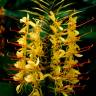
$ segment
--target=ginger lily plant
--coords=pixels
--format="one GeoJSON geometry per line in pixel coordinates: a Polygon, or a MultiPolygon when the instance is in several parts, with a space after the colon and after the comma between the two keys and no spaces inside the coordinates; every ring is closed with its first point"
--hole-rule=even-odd
{"type": "Polygon", "coordinates": [[[43,63],[44,63],[42,59],[46,58],[46,56],[44,56],[44,50],[43,52],[45,42],[42,41],[45,41],[41,38],[40,34],[43,30],[42,22],[38,19],[34,22],[29,19],[29,15],[27,13],[27,17],[22,17],[24,18],[20,19],[20,22],[24,24],[24,27],[18,32],[22,35],[21,36],[17,41],[21,46],[21,47],[16,53],[18,59],[14,66],[19,70],[18,73],[13,76],[13,78],[14,80],[19,82],[19,85],[17,85],[16,90],[18,94],[22,89],[24,84],[30,84],[32,87],[32,92],[28,95],[31,96],[43,96],[42,87],[41,89],[40,83],[43,79],[44,81],[46,77],[50,77],[55,83],[55,96],[58,93],[60,93],[65,96],[68,96],[71,92],[75,91],[73,89],[76,83],[77,84],[79,82],[78,75],[81,73],[75,68],[74,67],[77,63],[78,65],[78,60],[74,57],[81,57],[83,56],[79,53],[80,49],[77,43],[79,40],[79,33],[76,29],[76,23],[77,17],[73,16],[74,12],[69,15],[65,21],[61,19],[60,21],[56,16],[54,12],[50,11],[50,13],[48,16],[50,25],[46,25],[50,27],[50,31],[48,35],[48,39],[50,40],[51,48],[49,49],[51,54],[49,58],[51,58],[47,64],[51,70],[52,71],[46,72],[46,68],[44,68],[43,63]],[[65,23],[65,27],[63,26],[65,23]]]}

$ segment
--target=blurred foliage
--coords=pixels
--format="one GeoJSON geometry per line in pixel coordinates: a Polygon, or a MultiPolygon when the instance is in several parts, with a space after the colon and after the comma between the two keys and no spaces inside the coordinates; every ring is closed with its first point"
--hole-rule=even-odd
{"type": "MultiPolygon", "coordinates": [[[[14,59],[13,61],[6,55],[10,54],[9,55],[13,52],[15,52],[14,46],[10,43],[8,43],[8,41],[12,41],[14,36],[14,38],[18,35],[16,31],[18,31],[20,28],[19,19],[25,16],[26,16],[26,12],[19,10],[27,10],[31,11],[29,12],[31,15],[31,16],[35,17],[34,13],[33,15],[30,13],[33,10],[32,8],[36,6],[39,6],[32,2],[34,0],[0,0],[0,14],[2,13],[1,8],[3,8],[4,14],[5,15],[0,15],[2,22],[0,20],[0,26],[3,25],[3,26],[5,29],[6,30],[2,33],[1,31],[0,34],[0,51],[2,51],[2,53],[0,57],[0,96],[18,96],[20,95],[16,95],[15,91],[15,87],[13,81],[10,81],[6,79],[10,78],[8,74],[11,74],[9,69],[9,72],[8,69],[10,64],[11,66],[14,61],[15,63],[14,59]],[[2,46],[3,49],[1,49],[2,46]],[[4,45],[1,45],[2,44],[4,45]]],[[[69,6],[71,7],[67,7],[69,10],[70,8],[75,9],[81,11],[81,12],[77,14],[78,16],[78,26],[81,25],[83,26],[78,27],[79,32],[80,30],[81,39],[80,43],[81,47],[89,46],[90,45],[95,43],[96,41],[96,11],[95,13],[96,5],[96,0],[65,0],[65,3],[63,4],[72,3],[74,4],[69,6]],[[89,21],[91,22],[87,22],[87,21],[91,20],[89,21]],[[86,23],[84,24],[85,21],[86,23]]],[[[83,81],[83,84],[88,84],[86,85],[91,86],[88,90],[88,88],[84,91],[85,93],[83,94],[79,89],[79,91],[77,90],[78,96],[94,96],[94,94],[96,95],[95,91],[94,91],[96,83],[94,83],[96,79],[96,70],[95,72],[96,68],[95,66],[96,60],[96,55],[95,57],[96,48],[95,44],[93,48],[90,50],[84,53],[85,56],[84,57],[85,59],[89,59],[90,58],[92,63],[89,64],[91,65],[87,65],[82,68],[80,68],[81,72],[90,73],[88,74],[91,79],[86,83],[86,81],[81,80],[82,83],[83,81]],[[85,95],[89,93],[93,93],[90,95],[85,95]],[[91,81],[91,85],[89,84],[91,81]],[[93,77],[94,75],[95,77],[93,77]]],[[[63,13],[63,11],[59,14],[60,16],[58,17],[62,17],[63,13]]],[[[50,0],[48,1],[52,3],[52,0],[50,0]]],[[[41,35],[42,36],[44,36],[43,32],[41,35]]],[[[22,96],[27,96],[23,94],[22,96]]],[[[40,12],[39,12],[40,14],[42,13],[40,12]]],[[[62,0],[57,0],[60,1],[62,0]]],[[[53,9],[55,10],[54,7],[53,9]]],[[[45,0],[47,1],[49,0],[45,0]]],[[[42,14],[44,14],[43,12],[42,14]]]]}
{"type": "Polygon", "coordinates": [[[3,96],[14,96],[14,91],[15,93],[14,87],[9,83],[2,83],[4,82],[0,83],[0,95],[3,96]]]}

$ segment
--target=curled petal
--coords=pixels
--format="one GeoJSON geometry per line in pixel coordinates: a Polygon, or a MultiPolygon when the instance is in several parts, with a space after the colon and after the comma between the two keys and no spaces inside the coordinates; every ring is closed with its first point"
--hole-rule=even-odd
{"type": "Polygon", "coordinates": [[[26,45],[26,37],[24,36],[16,41],[18,42],[18,43],[22,45],[26,45]]]}
{"type": "Polygon", "coordinates": [[[79,31],[75,30],[75,36],[79,35],[79,31]]]}
{"type": "Polygon", "coordinates": [[[80,54],[75,54],[76,57],[82,57],[84,55],[80,54]]]}
{"type": "Polygon", "coordinates": [[[19,58],[22,58],[23,56],[23,51],[21,50],[22,51],[17,51],[16,55],[18,59],[19,58]]]}
{"type": "Polygon", "coordinates": [[[40,94],[38,90],[36,89],[35,89],[32,95],[33,96],[40,96],[40,94]]]}
{"type": "Polygon", "coordinates": [[[22,89],[23,85],[22,87],[22,84],[19,84],[16,88],[17,93],[20,93],[22,89]]]}
{"type": "Polygon", "coordinates": [[[13,76],[13,78],[15,81],[19,81],[23,80],[23,78],[24,72],[22,71],[18,73],[13,76]]]}
{"type": "Polygon", "coordinates": [[[22,17],[24,18],[20,19],[20,23],[26,23],[27,19],[26,17],[22,17]]]}

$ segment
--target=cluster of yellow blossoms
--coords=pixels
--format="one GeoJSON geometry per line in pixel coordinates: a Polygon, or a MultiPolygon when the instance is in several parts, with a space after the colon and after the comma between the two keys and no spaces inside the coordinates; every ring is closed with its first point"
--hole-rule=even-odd
{"type": "Polygon", "coordinates": [[[29,20],[29,16],[28,14],[26,19],[26,17],[24,17],[21,19],[20,20],[21,23],[24,23],[24,27],[18,32],[21,34],[21,38],[16,41],[21,45],[21,48],[17,51],[16,56],[17,54],[18,61],[13,65],[20,70],[19,71],[18,73],[14,75],[13,79],[16,81],[19,81],[20,83],[21,84],[17,86],[16,91],[19,93],[21,90],[24,83],[30,83],[34,86],[32,87],[35,88],[33,94],[32,92],[32,96],[40,96],[37,94],[39,94],[38,90],[36,88],[39,82],[39,81],[43,79],[43,74],[40,69],[40,58],[43,54],[42,47],[42,42],[40,38],[40,35],[41,29],[38,21],[35,23],[29,20]],[[31,29],[30,31],[30,27],[32,27],[31,29]]]}
{"type": "Polygon", "coordinates": [[[43,48],[43,43],[40,37],[40,33],[42,30],[39,20],[35,21],[37,22],[35,23],[29,20],[29,16],[28,14],[26,19],[26,17],[24,17],[21,19],[20,20],[21,23],[24,23],[24,27],[18,32],[21,34],[21,38],[16,41],[21,45],[21,48],[16,53],[18,60],[14,65],[15,67],[19,69],[19,71],[18,73],[14,75],[13,79],[20,82],[16,89],[18,93],[20,92],[24,83],[28,83],[32,84],[33,88],[33,90],[31,94],[28,96],[41,96],[40,92],[37,87],[42,79],[43,81],[46,76],[50,76],[55,82],[55,88],[56,92],[58,92],[64,94],[64,96],[69,96],[66,94],[68,94],[73,91],[74,84],[79,83],[78,76],[81,73],[76,69],[74,67],[78,62],[79,61],[74,58],[77,57],[82,57],[82,55],[78,53],[80,49],[78,45],[76,44],[77,42],[80,38],[78,37],[79,33],[76,29],[76,21],[77,17],[73,17],[72,13],[69,17],[67,23],[66,22],[67,26],[65,30],[62,26],[63,21],[61,20],[57,20],[53,12],[51,10],[50,13],[49,17],[52,21],[52,23],[50,26],[52,32],[53,33],[49,35],[49,38],[52,44],[51,49],[51,57],[50,68],[53,70],[49,73],[43,73],[41,68],[42,64],[40,63],[42,58],[40,57],[44,55],[43,48]]]}
{"type": "Polygon", "coordinates": [[[55,81],[56,87],[56,92],[59,92],[64,94],[64,96],[68,94],[73,91],[74,84],[78,83],[79,82],[78,77],[79,73],[80,74],[79,70],[75,69],[74,67],[78,62],[79,61],[75,59],[75,55],[77,57],[82,57],[81,53],[80,55],[79,53],[80,49],[78,45],[76,43],[79,39],[78,34],[79,36],[79,32],[76,29],[76,21],[77,17],[73,17],[71,13],[71,16],[70,14],[67,22],[67,28],[65,29],[63,29],[62,24],[62,19],[61,21],[56,19],[54,13],[52,12],[50,12],[50,17],[49,15],[50,19],[54,22],[53,23],[50,27],[52,31],[52,35],[50,35],[50,40],[52,44],[52,49],[51,56],[52,54],[51,61],[51,67],[53,70],[51,73],[52,77],[55,81]],[[63,62],[62,60],[63,58],[63,62]]]}

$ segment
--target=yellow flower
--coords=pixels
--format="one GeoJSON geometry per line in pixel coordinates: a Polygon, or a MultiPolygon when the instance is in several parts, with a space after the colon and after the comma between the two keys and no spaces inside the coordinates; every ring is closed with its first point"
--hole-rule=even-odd
{"type": "Polygon", "coordinates": [[[65,55],[65,51],[61,49],[57,50],[59,51],[55,51],[52,58],[54,59],[58,58],[59,59],[65,55]]]}
{"type": "Polygon", "coordinates": [[[24,46],[26,46],[26,37],[24,36],[17,40],[18,43],[24,46]]]}
{"type": "Polygon", "coordinates": [[[49,36],[51,37],[50,40],[54,46],[57,42],[57,40],[56,36],[52,35],[49,36]]]}
{"type": "Polygon", "coordinates": [[[21,23],[25,23],[27,25],[32,25],[30,26],[35,27],[37,25],[35,23],[29,20],[29,14],[27,14],[27,17],[24,17],[21,19],[20,20],[21,23]]]}
{"type": "Polygon", "coordinates": [[[50,28],[51,26],[52,32],[53,30],[55,34],[56,30],[57,29],[58,30],[58,27],[61,32],[63,29],[60,25],[61,25],[62,21],[57,21],[53,12],[51,10],[50,12],[50,16],[49,14],[50,19],[54,22],[54,26],[51,25],[50,28]],[[57,28],[55,28],[56,26],[57,28]]]}
{"type": "Polygon", "coordinates": [[[25,61],[24,60],[21,60],[17,61],[14,65],[15,67],[20,69],[24,69],[25,65],[25,61]]]}
{"type": "Polygon", "coordinates": [[[35,66],[36,68],[36,63],[30,60],[27,61],[28,64],[26,65],[25,66],[26,69],[34,69],[35,66]]]}
{"type": "Polygon", "coordinates": [[[19,93],[21,88],[20,89],[21,85],[19,84],[16,88],[17,93],[19,93]]]}
{"type": "Polygon", "coordinates": [[[79,31],[75,30],[74,33],[75,31],[75,36],[78,36],[79,35],[79,31]]]}
{"type": "Polygon", "coordinates": [[[29,64],[25,65],[26,70],[27,69],[33,69],[39,65],[39,58],[37,58],[36,64],[35,62],[31,60],[27,60],[27,63],[29,64]]]}
{"type": "Polygon", "coordinates": [[[23,27],[19,32],[20,33],[26,33],[27,31],[27,26],[23,27]]]}
{"type": "Polygon", "coordinates": [[[34,32],[31,32],[27,35],[29,35],[31,39],[37,41],[39,37],[39,34],[34,32]]]}
{"type": "Polygon", "coordinates": [[[39,81],[44,79],[44,77],[42,73],[43,72],[35,71],[37,72],[33,71],[35,72],[31,73],[24,77],[24,79],[27,83],[31,83],[31,81],[34,85],[35,84],[39,81]]]}
{"type": "Polygon", "coordinates": [[[42,72],[38,72],[39,77],[37,78],[40,80],[44,80],[44,76],[42,72]]]}
{"type": "Polygon", "coordinates": [[[50,25],[51,30],[55,33],[57,33],[57,31],[58,31],[56,27],[52,25],[50,25]]]}
{"type": "Polygon", "coordinates": [[[16,88],[17,93],[20,93],[22,91],[23,85],[24,84],[19,84],[16,88]]]}
{"type": "Polygon", "coordinates": [[[80,54],[73,54],[77,57],[82,57],[84,55],[80,54]]]}
{"type": "Polygon", "coordinates": [[[34,69],[35,62],[34,64],[34,62],[30,60],[30,62],[29,60],[27,65],[25,65],[26,70],[27,69],[34,69]]]}
{"type": "Polygon", "coordinates": [[[79,82],[79,79],[77,78],[70,78],[70,83],[75,84],[79,82]]]}
{"type": "Polygon", "coordinates": [[[55,20],[54,25],[56,25],[59,30],[62,31],[63,31],[63,27],[61,27],[61,21],[56,21],[55,20]]]}
{"type": "Polygon", "coordinates": [[[20,23],[25,23],[29,21],[29,14],[27,14],[27,17],[22,17],[24,18],[20,19],[20,23]]]}
{"type": "Polygon", "coordinates": [[[27,22],[27,18],[26,17],[22,17],[24,18],[20,19],[20,23],[26,23],[27,22]]]}
{"type": "Polygon", "coordinates": [[[32,49],[32,54],[35,54],[32,56],[36,57],[34,56],[41,56],[43,54],[42,47],[43,46],[41,46],[37,44],[36,46],[36,48],[32,49]],[[37,46],[38,45],[38,48],[37,46]]]}
{"type": "Polygon", "coordinates": [[[78,76],[79,74],[80,76],[80,72],[78,70],[74,69],[71,68],[67,74],[66,75],[67,78],[73,78],[78,76]]]}
{"type": "Polygon", "coordinates": [[[76,23],[77,17],[75,17],[69,16],[68,29],[73,30],[77,29],[76,28],[76,23]]]}
{"type": "Polygon", "coordinates": [[[69,59],[64,61],[66,62],[65,63],[64,67],[65,69],[69,69],[78,63],[78,60],[74,60],[74,59],[69,57],[69,59]]]}
{"type": "Polygon", "coordinates": [[[32,83],[35,82],[36,82],[36,77],[34,76],[35,72],[34,74],[30,74],[25,77],[24,76],[24,80],[28,83],[31,83],[32,81],[32,83]]]}
{"type": "Polygon", "coordinates": [[[70,83],[75,84],[80,81],[77,79],[79,78],[77,78],[80,73],[78,70],[74,69],[71,68],[69,71],[70,72],[67,72],[64,78],[70,82],[70,83]]]}
{"type": "Polygon", "coordinates": [[[55,22],[55,16],[53,12],[51,11],[50,10],[50,15],[49,16],[52,21],[55,22]]]}
{"type": "Polygon", "coordinates": [[[60,75],[61,68],[58,64],[58,66],[54,66],[54,70],[53,73],[54,71],[54,75],[60,75]]]}
{"type": "Polygon", "coordinates": [[[33,26],[31,27],[36,27],[36,24],[34,22],[30,21],[29,20],[29,25],[33,26]]]}
{"type": "Polygon", "coordinates": [[[82,57],[82,55],[78,54],[78,52],[80,49],[78,45],[74,43],[70,43],[66,51],[66,57],[73,56],[74,55],[78,57],[82,57]]]}
{"type": "Polygon", "coordinates": [[[13,78],[15,81],[22,81],[23,79],[24,71],[20,71],[20,72],[14,75],[13,78]]]}
{"type": "Polygon", "coordinates": [[[18,50],[16,53],[17,58],[22,58],[23,56],[24,55],[22,50],[18,50]]]}
{"type": "Polygon", "coordinates": [[[61,93],[65,96],[68,96],[68,94],[64,92],[61,93]]]}
{"type": "Polygon", "coordinates": [[[58,79],[57,81],[56,79],[56,87],[58,88],[62,88],[63,87],[63,83],[62,79],[58,79]]]}
{"type": "MultiPolygon", "coordinates": [[[[32,95],[33,96],[40,96],[40,94],[38,90],[36,89],[35,89],[32,95]]],[[[30,95],[29,94],[29,96],[30,96],[30,95]]]]}
{"type": "Polygon", "coordinates": [[[64,43],[66,41],[63,37],[59,37],[60,40],[64,43]]]}

